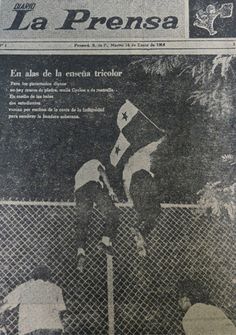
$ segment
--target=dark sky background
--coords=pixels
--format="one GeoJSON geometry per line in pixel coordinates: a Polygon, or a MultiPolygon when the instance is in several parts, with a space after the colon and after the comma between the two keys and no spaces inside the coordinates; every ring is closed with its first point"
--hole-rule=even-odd
{"type": "MultiPolygon", "coordinates": [[[[134,138],[135,146],[130,148],[116,169],[109,164],[109,155],[118,136],[119,132],[116,123],[116,116],[121,106],[127,98],[162,128],[167,129],[168,139],[154,155],[153,170],[156,174],[155,179],[163,201],[170,202],[194,202],[196,198],[196,192],[203,186],[206,181],[215,180],[217,172],[213,167],[212,162],[220,155],[227,152],[231,142],[231,137],[221,136],[227,132],[222,124],[218,129],[215,123],[216,130],[209,136],[207,120],[203,110],[198,107],[192,107],[187,100],[194,84],[188,76],[179,78],[178,73],[174,71],[164,77],[145,74],[142,67],[133,66],[133,62],[143,57],[129,56],[0,56],[0,63],[1,134],[0,145],[0,197],[5,198],[33,200],[73,200],[74,175],[80,166],[89,159],[96,158],[100,159],[107,167],[112,183],[122,200],[121,174],[123,165],[131,153],[149,141],[158,139],[161,135],[143,118],[136,118],[130,124],[129,135],[134,138]],[[121,78],[102,78],[96,79],[92,77],[87,79],[71,78],[66,80],[71,87],[114,88],[114,93],[84,94],[77,97],[66,94],[56,94],[53,102],[43,101],[43,106],[60,107],[76,106],[85,107],[105,107],[105,113],[96,114],[90,113],[84,113],[79,120],[8,120],[9,73],[12,67],[23,72],[30,68],[35,71],[40,71],[46,68],[52,72],[56,69],[66,71],[81,71],[108,70],[112,68],[124,72],[121,78]]],[[[42,81],[38,77],[35,81],[42,81]]]]}

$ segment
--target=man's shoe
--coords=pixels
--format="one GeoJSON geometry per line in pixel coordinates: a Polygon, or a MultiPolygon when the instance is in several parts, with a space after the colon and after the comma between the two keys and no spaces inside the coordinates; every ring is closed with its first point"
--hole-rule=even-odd
{"type": "Polygon", "coordinates": [[[82,273],[84,269],[85,260],[85,256],[83,254],[79,254],[77,257],[77,270],[82,273]]]}
{"type": "Polygon", "coordinates": [[[147,254],[145,246],[145,241],[142,235],[138,229],[132,227],[131,229],[131,233],[133,234],[135,242],[136,242],[137,251],[139,256],[144,257],[147,255],[147,254]]]}
{"type": "Polygon", "coordinates": [[[144,245],[140,246],[137,245],[137,252],[140,257],[146,257],[147,253],[146,249],[144,245]]]}

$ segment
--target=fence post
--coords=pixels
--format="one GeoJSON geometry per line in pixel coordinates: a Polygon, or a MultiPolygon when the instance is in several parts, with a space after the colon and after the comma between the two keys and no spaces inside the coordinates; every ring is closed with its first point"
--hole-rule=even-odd
{"type": "Polygon", "coordinates": [[[107,255],[107,284],[108,304],[108,335],[115,335],[115,320],[114,301],[114,296],[113,277],[113,258],[111,255],[107,255]]]}

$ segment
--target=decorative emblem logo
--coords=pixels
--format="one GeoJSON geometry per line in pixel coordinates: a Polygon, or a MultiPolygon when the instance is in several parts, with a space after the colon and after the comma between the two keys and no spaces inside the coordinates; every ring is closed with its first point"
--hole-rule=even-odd
{"type": "Polygon", "coordinates": [[[193,25],[199,28],[207,30],[211,36],[213,36],[217,34],[217,32],[214,28],[214,22],[217,17],[219,17],[223,19],[232,17],[233,13],[233,7],[234,7],[233,3],[226,3],[221,5],[221,7],[217,9],[215,5],[208,5],[205,11],[201,9],[196,13],[195,18],[193,25]]]}

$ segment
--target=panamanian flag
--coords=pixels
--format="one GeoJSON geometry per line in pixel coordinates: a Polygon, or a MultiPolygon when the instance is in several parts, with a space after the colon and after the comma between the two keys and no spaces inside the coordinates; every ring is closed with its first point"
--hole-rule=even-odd
{"type": "Polygon", "coordinates": [[[154,122],[151,120],[132,103],[128,100],[121,106],[118,112],[117,119],[117,125],[120,131],[118,138],[111,152],[110,157],[111,164],[116,167],[119,162],[126,152],[129,147],[134,153],[140,148],[148,144],[149,143],[157,140],[163,136],[163,131],[156,126],[154,122]]]}
{"type": "Polygon", "coordinates": [[[120,130],[120,133],[118,138],[114,146],[110,155],[111,164],[116,167],[121,158],[129,147],[130,143],[124,135],[122,131],[125,128],[138,112],[138,108],[133,105],[129,100],[126,100],[126,101],[121,107],[118,113],[117,118],[117,124],[120,130]]]}

